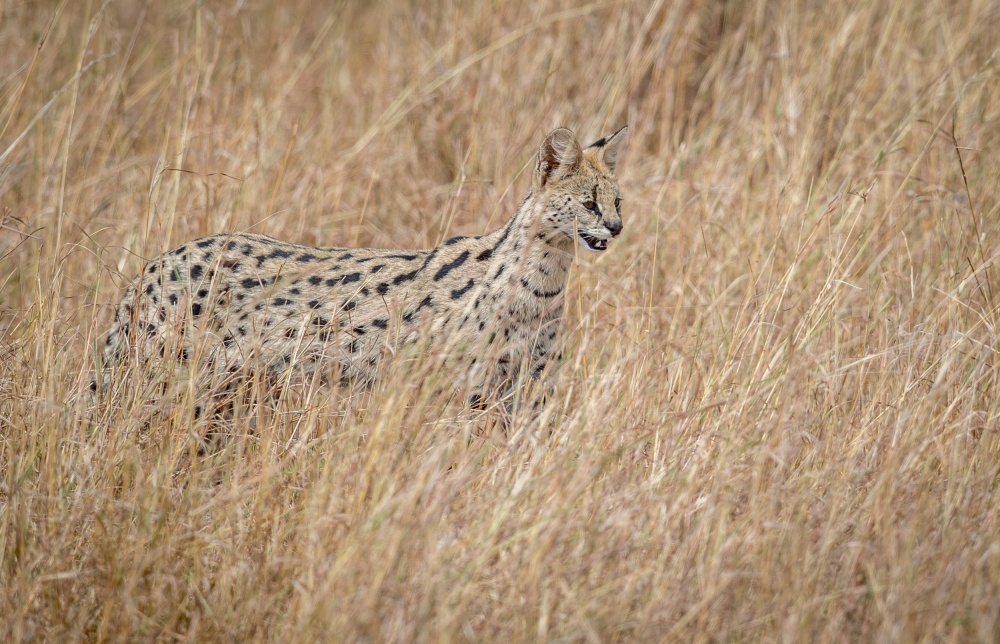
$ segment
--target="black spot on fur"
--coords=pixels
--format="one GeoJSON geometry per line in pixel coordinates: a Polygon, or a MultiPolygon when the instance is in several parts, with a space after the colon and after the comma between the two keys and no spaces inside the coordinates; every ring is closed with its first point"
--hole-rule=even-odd
{"type": "Polygon", "coordinates": [[[546,291],[541,291],[537,289],[532,289],[533,296],[540,298],[545,299],[554,297],[562,293],[562,288],[557,288],[556,290],[548,292],[546,291]]]}
{"type": "Polygon", "coordinates": [[[456,300],[460,298],[466,294],[475,284],[474,280],[470,278],[464,287],[459,289],[455,289],[451,291],[451,299],[456,300]]]}
{"type": "Polygon", "coordinates": [[[340,278],[328,278],[325,283],[329,287],[333,287],[338,285],[340,281],[340,278]]]}
{"type": "Polygon", "coordinates": [[[315,286],[319,285],[323,280],[323,278],[317,275],[312,275],[314,276],[310,276],[308,280],[310,284],[314,285],[315,286]]]}
{"type": "Polygon", "coordinates": [[[329,320],[320,316],[313,319],[312,324],[321,327],[325,327],[329,325],[329,320]]]}
{"type": "Polygon", "coordinates": [[[191,309],[193,317],[199,317],[202,312],[202,305],[198,303],[193,303],[191,309]]]}
{"type": "Polygon", "coordinates": [[[361,296],[366,297],[370,295],[370,289],[366,287],[361,288],[361,296]]]}
{"type": "Polygon", "coordinates": [[[501,264],[496,273],[494,276],[494,280],[498,278],[502,275],[506,268],[506,264],[501,264]]]}
{"type": "Polygon", "coordinates": [[[346,301],[342,307],[343,311],[351,311],[356,308],[357,304],[354,300],[346,301]]]}
{"type": "Polygon", "coordinates": [[[363,326],[359,325],[352,328],[352,332],[357,335],[364,335],[366,332],[363,326]]]}
{"type": "Polygon", "coordinates": [[[346,275],[343,277],[342,282],[344,284],[349,284],[355,282],[360,281],[361,278],[361,274],[357,272],[346,275]]]}
{"type": "Polygon", "coordinates": [[[353,254],[349,252],[341,254],[337,259],[340,261],[345,260],[347,260],[353,258],[353,254]]]}
{"type": "Polygon", "coordinates": [[[293,300],[281,297],[277,297],[272,300],[272,304],[276,306],[285,306],[289,305],[294,304],[293,300]]]}
{"type": "Polygon", "coordinates": [[[147,286],[146,291],[145,291],[147,295],[151,295],[154,289],[154,285],[151,281],[147,286]]]}
{"type": "Polygon", "coordinates": [[[272,251],[269,256],[271,258],[278,258],[283,259],[291,257],[292,252],[284,249],[277,248],[272,251]]]}
{"type": "Polygon", "coordinates": [[[448,273],[464,264],[471,253],[467,250],[464,251],[452,261],[443,265],[434,276],[434,281],[439,281],[445,277],[448,273]]]}
{"type": "Polygon", "coordinates": [[[512,218],[506,227],[505,226],[504,232],[494,247],[483,251],[477,257],[477,261],[484,261],[492,257],[494,251],[500,247],[505,242],[511,231],[514,225],[514,221],[512,218]]]}
{"type": "Polygon", "coordinates": [[[377,292],[382,295],[384,295],[389,292],[389,287],[388,283],[380,283],[376,288],[377,292]]]}
{"type": "Polygon", "coordinates": [[[207,248],[214,245],[216,241],[214,238],[207,238],[200,241],[195,245],[200,248],[207,248]]]}
{"type": "Polygon", "coordinates": [[[315,300],[312,300],[308,302],[308,304],[309,308],[313,309],[317,309],[321,306],[319,301],[315,300]]]}
{"type": "Polygon", "coordinates": [[[254,288],[259,286],[263,286],[262,281],[256,278],[247,278],[241,281],[241,286],[246,289],[254,288]]]}
{"type": "Polygon", "coordinates": [[[238,247],[238,243],[234,240],[230,240],[226,246],[227,251],[228,250],[234,250],[238,247]]]}
{"type": "Polygon", "coordinates": [[[448,246],[453,245],[458,242],[462,240],[468,238],[464,236],[457,236],[451,238],[447,240],[443,243],[444,246],[448,246]]]}
{"type": "Polygon", "coordinates": [[[235,296],[237,300],[238,301],[242,301],[245,299],[245,295],[241,292],[237,292],[235,296]]]}
{"type": "Polygon", "coordinates": [[[378,318],[372,321],[372,323],[375,326],[382,329],[387,329],[388,320],[384,318],[378,318]]]}
{"type": "Polygon", "coordinates": [[[298,288],[292,288],[288,291],[293,295],[300,295],[302,291],[298,288]]]}
{"type": "Polygon", "coordinates": [[[483,331],[485,324],[485,322],[484,321],[480,321],[478,327],[479,332],[483,331]]]}
{"type": "Polygon", "coordinates": [[[147,269],[148,274],[154,274],[156,273],[158,268],[158,264],[153,263],[155,264],[150,264],[147,269]]]}
{"type": "Polygon", "coordinates": [[[383,257],[386,259],[399,259],[403,261],[412,261],[418,259],[418,255],[406,254],[391,254],[383,257]]]}
{"type": "Polygon", "coordinates": [[[420,271],[424,270],[439,252],[440,248],[434,248],[425,258],[418,270],[420,271]]]}
{"type": "Polygon", "coordinates": [[[170,280],[175,282],[179,280],[180,276],[180,271],[176,268],[174,268],[171,272],[170,276],[170,280]]]}
{"type": "Polygon", "coordinates": [[[197,294],[199,298],[203,298],[207,296],[208,294],[208,290],[206,289],[200,289],[197,294]]]}
{"type": "Polygon", "coordinates": [[[403,320],[406,322],[410,322],[414,316],[421,310],[426,307],[430,307],[432,304],[432,295],[427,295],[420,303],[415,310],[404,315],[403,320]]]}
{"type": "Polygon", "coordinates": [[[178,295],[175,293],[171,293],[169,297],[169,301],[171,305],[176,305],[178,301],[178,295]]]}
{"type": "Polygon", "coordinates": [[[374,266],[370,269],[370,273],[376,273],[380,271],[384,268],[385,268],[385,264],[379,264],[374,266]]]}
{"type": "Polygon", "coordinates": [[[412,281],[416,276],[419,271],[419,269],[407,273],[401,274],[396,276],[393,280],[393,285],[398,285],[408,281],[412,281]]]}
{"type": "Polygon", "coordinates": [[[315,261],[319,258],[314,255],[308,253],[304,253],[297,258],[297,261],[304,262],[310,262],[315,261]]]}
{"type": "Polygon", "coordinates": [[[240,250],[243,255],[249,257],[251,254],[253,249],[251,245],[249,244],[244,244],[241,248],[240,250]]]}
{"type": "Polygon", "coordinates": [[[235,341],[235,337],[231,333],[227,332],[223,338],[223,342],[224,346],[228,347],[232,345],[235,341]]]}

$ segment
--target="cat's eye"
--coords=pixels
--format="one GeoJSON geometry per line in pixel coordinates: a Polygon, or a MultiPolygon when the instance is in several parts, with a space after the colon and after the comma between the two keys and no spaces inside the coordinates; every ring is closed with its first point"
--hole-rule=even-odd
{"type": "Polygon", "coordinates": [[[598,208],[596,203],[591,200],[583,202],[583,206],[588,210],[592,212],[598,213],[598,208]]]}
{"type": "Polygon", "coordinates": [[[616,209],[620,211],[621,199],[620,197],[616,197],[614,204],[616,209]]]}

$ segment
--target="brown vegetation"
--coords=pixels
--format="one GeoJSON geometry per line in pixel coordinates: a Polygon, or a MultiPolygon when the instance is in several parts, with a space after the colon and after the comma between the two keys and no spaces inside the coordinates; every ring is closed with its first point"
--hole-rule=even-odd
{"type": "Polygon", "coordinates": [[[129,1],[6,2],[0,11],[0,639],[383,640],[582,640],[995,641],[1000,631],[1000,271],[1000,157],[999,8],[988,0],[901,2],[482,2],[129,1]],[[527,185],[525,170],[543,133],[563,124],[592,139],[628,122],[631,133],[621,169],[626,230],[606,254],[582,256],[571,277],[566,356],[542,411],[517,411],[506,433],[488,415],[473,419],[447,396],[448,375],[420,360],[397,360],[372,392],[317,385],[254,398],[210,455],[197,452],[210,423],[192,412],[204,394],[183,371],[132,372],[115,401],[79,397],[113,306],[141,261],[187,239],[219,230],[253,230],[305,244],[428,247],[452,235],[484,233],[512,213],[527,185]]]}

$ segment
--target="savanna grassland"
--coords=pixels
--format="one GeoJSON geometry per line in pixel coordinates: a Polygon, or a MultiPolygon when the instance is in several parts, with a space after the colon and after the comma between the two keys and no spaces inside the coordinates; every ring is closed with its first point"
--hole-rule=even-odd
{"type": "Polygon", "coordinates": [[[987,0],[805,2],[625,1],[406,2],[1,0],[0,22],[0,640],[541,641],[996,641],[1000,634],[1000,56],[1000,4],[987,0]],[[243,229],[319,246],[425,247],[499,227],[527,191],[533,154],[547,131],[565,124],[586,143],[627,123],[631,130],[620,167],[625,230],[604,255],[581,255],[571,271],[562,363],[545,392],[529,387],[509,419],[471,413],[451,393],[448,373],[415,351],[401,351],[376,386],[247,382],[246,404],[224,419],[194,412],[204,398],[192,363],[120,370],[109,396],[82,396],[113,307],[144,261],[191,237],[243,229]]]}

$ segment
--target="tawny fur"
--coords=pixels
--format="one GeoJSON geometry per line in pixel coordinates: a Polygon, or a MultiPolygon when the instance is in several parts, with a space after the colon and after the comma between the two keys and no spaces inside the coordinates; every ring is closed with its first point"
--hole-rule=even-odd
{"type": "Polygon", "coordinates": [[[453,237],[434,249],[312,248],[248,233],[223,233],[193,241],[151,260],[123,297],[106,340],[104,363],[109,366],[134,347],[142,356],[153,357],[172,345],[183,358],[197,354],[221,371],[236,371],[248,363],[263,364],[269,371],[336,372],[346,379],[374,380],[386,350],[419,340],[439,349],[476,397],[509,386],[525,367],[536,377],[548,362],[561,326],[567,272],[578,243],[588,250],[601,250],[621,231],[620,193],[614,174],[618,152],[626,133],[626,127],[583,150],[571,131],[561,127],[548,135],[538,150],[531,191],[504,227],[479,237],[453,237]]]}

